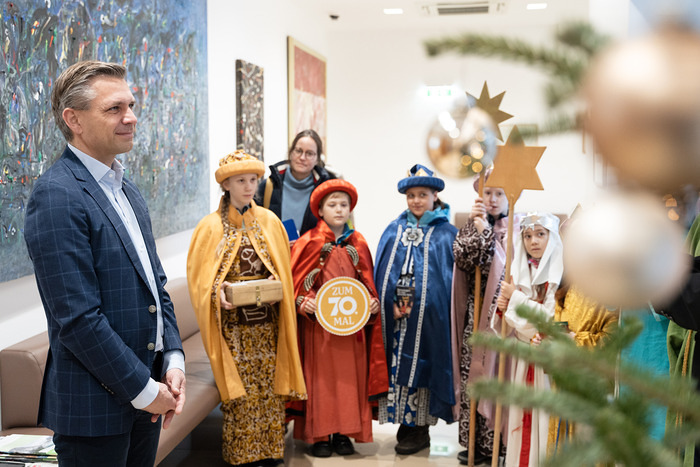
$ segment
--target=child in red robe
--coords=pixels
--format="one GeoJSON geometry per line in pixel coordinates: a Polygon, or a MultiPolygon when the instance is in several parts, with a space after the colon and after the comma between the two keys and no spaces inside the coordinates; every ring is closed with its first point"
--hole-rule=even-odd
{"type": "Polygon", "coordinates": [[[381,322],[377,317],[379,305],[373,279],[373,263],[367,243],[363,236],[346,225],[357,200],[357,191],[353,185],[343,180],[329,180],[316,187],[310,198],[311,211],[321,222],[297,240],[292,249],[292,269],[298,317],[302,365],[309,398],[303,404],[303,416],[295,417],[294,437],[313,444],[310,452],[317,457],[330,457],[334,451],[341,456],[355,453],[350,437],[357,442],[372,442],[372,406],[370,400],[388,391],[388,378],[381,331],[381,322]],[[317,306],[316,297],[318,291],[327,281],[342,276],[359,280],[369,292],[371,317],[365,326],[354,334],[346,336],[331,334],[316,319],[317,306]]]}

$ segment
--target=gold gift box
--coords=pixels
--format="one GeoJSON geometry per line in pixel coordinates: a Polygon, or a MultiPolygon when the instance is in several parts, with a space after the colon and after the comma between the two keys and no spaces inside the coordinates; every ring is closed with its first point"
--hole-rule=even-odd
{"type": "Polygon", "coordinates": [[[281,301],[283,297],[283,290],[281,281],[277,280],[262,279],[257,280],[243,281],[234,283],[225,289],[226,298],[230,303],[236,307],[253,305],[260,306],[265,303],[272,303],[281,301]]]}

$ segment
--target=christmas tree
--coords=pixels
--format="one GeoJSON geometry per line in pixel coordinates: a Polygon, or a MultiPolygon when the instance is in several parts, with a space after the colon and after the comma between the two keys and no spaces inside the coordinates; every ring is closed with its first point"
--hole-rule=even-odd
{"type": "Polygon", "coordinates": [[[539,346],[478,333],[472,337],[472,345],[481,346],[521,359],[541,367],[549,376],[555,389],[548,391],[536,391],[529,387],[493,380],[479,380],[469,385],[468,390],[473,397],[493,399],[506,405],[540,408],[555,417],[587,427],[588,436],[574,436],[570,442],[566,442],[545,462],[546,466],[573,467],[616,463],[627,466],[664,467],[680,466],[679,454],[683,447],[700,439],[700,400],[693,381],[678,377],[659,377],[628,363],[620,362],[618,357],[621,350],[631,344],[641,331],[643,325],[634,318],[626,318],[604,344],[594,347],[578,347],[559,325],[548,320],[544,315],[525,307],[520,307],[516,312],[534,324],[541,333],[547,336],[539,346]],[[652,404],[666,406],[670,413],[678,413],[682,421],[659,442],[649,436],[649,414],[652,404]],[[623,388],[616,394],[616,383],[623,388]]]}

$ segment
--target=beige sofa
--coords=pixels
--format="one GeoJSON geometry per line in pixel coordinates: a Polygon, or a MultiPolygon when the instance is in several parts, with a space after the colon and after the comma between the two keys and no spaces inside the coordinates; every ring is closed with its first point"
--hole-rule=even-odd
{"type": "MultiPolygon", "coordinates": [[[[190,301],[185,278],[181,278],[168,283],[166,287],[173,301],[186,359],[187,386],[185,407],[181,415],[175,417],[170,427],[166,430],[162,430],[156,460],[157,465],[220,403],[220,397],[215,384],[208,358],[203,347],[199,330],[190,301]]],[[[37,417],[42,379],[48,352],[48,333],[42,333],[0,351],[0,412],[2,416],[0,436],[13,433],[34,434],[52,434],[50,430],[37,426],[37,417]]]]}

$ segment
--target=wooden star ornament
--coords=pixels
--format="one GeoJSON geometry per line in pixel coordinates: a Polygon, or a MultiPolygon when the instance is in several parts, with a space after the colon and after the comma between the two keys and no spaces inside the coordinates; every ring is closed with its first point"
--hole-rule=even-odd
{"type": "Polygon", "coordinates": [[[543,186],[535,168],[547,147],[527,146],[524,143],[518,127],[514,126],[505,145],[500,146],[494,162],[494,169],[484,186],[502,188],[511,203],[518,199],[523,189],[538,190],[543,190],[543,186]]]}
{"type": "Polygon", "coordinates": [[[492,119],[494,123],[496,136],[500,141],[504,141],[500,129],[499,124],[513,117],[514,116],[499,109],[501,103],[505,93],[505,91],[493,97],[490,97],[488,87],[485,81],[479,99],[467,92],[468,101],[474,101],[476,106],[486,112],[492,119]]]}

